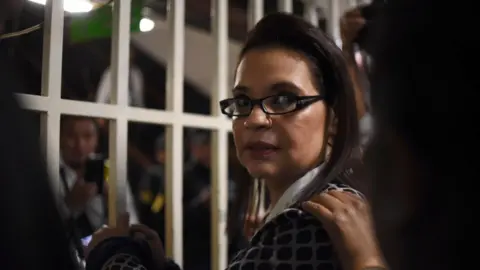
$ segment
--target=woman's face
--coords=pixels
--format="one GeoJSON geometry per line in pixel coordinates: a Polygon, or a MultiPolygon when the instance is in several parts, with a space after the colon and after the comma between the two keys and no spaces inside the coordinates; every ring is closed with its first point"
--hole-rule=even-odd
{"type": "MultiPolygon", "coordinates": [[[[255,106],[248,117],[239,117],[233,120],[233,131],[237,155],[241,163],[254,178],[262,178],[268,181],[291,181],[319,164],[324,141],[324,128],[327,109],[324,103],[320,100],[301,110],[281,115],[266,115],[259,106],[255,106]]],[[[278,48],[269,48],[267,49],[254,49],[245,54],[237,67],[233,92],[234,97],[247,97],[251,99],[258,99],[273,95],[289,93],[299,96],[314,96],[319,94],[309,68],[309,59],[294,51],[278,48]]]]}

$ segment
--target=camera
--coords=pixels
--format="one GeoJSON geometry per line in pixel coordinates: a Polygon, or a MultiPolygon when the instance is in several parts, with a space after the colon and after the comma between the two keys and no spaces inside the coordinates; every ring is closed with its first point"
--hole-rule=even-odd
{"type": "Polygon", "coordinates": [[[97,185],[98,192],[99,194],[103,193],[103,190],[105,178],[105,163],[106,159],[101,156],[94,156],[90,158],[89,158],[86,163],[85,172],[84,178],[85,182],[94,183],[97,185]]]}

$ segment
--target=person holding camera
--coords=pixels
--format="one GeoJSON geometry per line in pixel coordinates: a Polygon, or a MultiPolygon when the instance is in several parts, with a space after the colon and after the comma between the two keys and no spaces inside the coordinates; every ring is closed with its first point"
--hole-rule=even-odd
{"type": "MultiPolygon", "coordinates": [[[[92,156],[96,151],[98,143],[98,129],[94,120],[91,118],[76,116],[63,116],[61,123],[60,145],[61,155],[60,174],[61,188],[56,195],[62,197],[61,211],[67,224],[71,239],[76,246],[80,257],[83,257],[83,248],[87,243],[90,236],[95,231],[102,227],[106,221],[108,188],[107,181],[105,181],[105,159],[93,159],[92,156]]],[[[127,210],[130,214],[130,221],[133,223],[138,223],[135,205],[132,198],[130,190],[127,190],[127,210]]]]}
{"type": "Polygon", "coordinates": [[[344,13],[340,21],[340,30],[342,42],[342,50],[346,60],[349,73],[354,87],[357,113],[359,119],[360,139],[362,145],[365,145],[368,141],[370,131],[372,127],[372,121],[367,109],[368,99],[366,92],[368,87],[368,81],[365,72],[365,60],[361,53],[357,51],[359,39],[364,35],[364,30],[366,26],[367,22],[362,13],[362,9],[358,7],[344,13]]]}

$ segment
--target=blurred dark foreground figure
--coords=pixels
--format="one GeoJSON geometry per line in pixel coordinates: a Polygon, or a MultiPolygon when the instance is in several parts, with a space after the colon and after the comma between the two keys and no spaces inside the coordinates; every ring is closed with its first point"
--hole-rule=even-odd
{"type": "MultiPolygon", "coordinates": [[[[7,40],[0,40],[0,126],[4,128],[0,134],[0,192],[1,204],[0,217],[1,269],[9,270],[38,269],[57,269],[62,270],[77,269],[73,257],[62,222],[54,200],[46,170],[39,149],[39,133],[34,128],[33,123],[29,123],[26,112],[20,109],[12,93],[21,91],[23,80],[15,72],[10,64],[7,49],[7,40]]],[[[0,36],[8,31],[9,20],[14,19],[20,12],[23,5],[23,0],[1,0],[0,5],[0,36]]]]}
{"type": "MultiPolygon", "coordinates": [[[[1,252],[1,269],[9,270],[38,269],[76,269],[65,231],[58,211],[56,206],[45,167],[40,154],[38,132],[33,129],[33,124],[28,122],[25,111],[20,109],[11,91],[15,90],[2,85],[0,89],[0,125],[5,128],[0,134],[0,195],[2,207],[0,211],[1,228],[0,232],[1,252]]],[[[1,69],[0,77],[8,74],[7,70],[1,69]]]]}
{"type": "Polygon", "coordinates": [[[480,87],[476,65],[479,61],[477,34],[478,30],[477,10],[447,1],[419,0],[388,1],[382,28],[375,38],[377,47],[373,55],[376,65],[372,83],[371,100],[376,129],[368,155],[374,180],[372,204],[378,237],[387,260],[392,269],[405,270],[436,270],[476,268],[476,256],[471,254],[478,249],[468,246],[467,239],[473,239],[476,229],[469,228],[479,210],[474,210],[472,198],[479,196],[473,187],[478,180],[479,170],[477,153],[479,136],[476,130],[480,115],[478,108],[478,94],[480,87]]]}

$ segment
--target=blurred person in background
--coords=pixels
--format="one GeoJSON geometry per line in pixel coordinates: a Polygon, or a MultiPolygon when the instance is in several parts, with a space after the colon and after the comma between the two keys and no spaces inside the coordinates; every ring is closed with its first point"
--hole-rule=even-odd
{"type": "MultiPolygon", "coordinates": [[[[135,50],[131,44],[130,50],[129,77],[128,83],[129,105],[136,107],[145,107],[144,96],[144,81],[143,74],[140,68],[135,65],[135,50]]],[[[112,81],[110,68],[107,68],[104,73],[100,81],[97,92],[96,96],[95,101],[99,103],[111,103],[111,83],[112,81]]]]}
{"type": "Polygon", "coordinates": [[[165,161],[166,157],[165,148],[165,137],[163,133],[155,139],[154,148],[154,153],[155,163],[149,167],[140,181],[138,197],[140,220],[146,225],[155,230],[164,242],[165,228],[165,161]]]}
{"type": "MultiPolygon", "coordinates": [[[[105,180],[103,184],[103,190],[98,190],[100,186],[95,182],[90,182],[85,179],[87,167],[87,163],[96,152],[98,141],[98,128],[93,118],[77,116],[62,116],[60,140],[61,157],[60,176],[62,183],[62,189],[59,191],[64,202],[62,209],[66,218],[73,220],[73,225],[81,237],[85,237],[92,234],[96,230],[103,226],[106,221],[107,207],[108,185],[105,180]]],[[[127,186],[127,210],[130,214],[130,219],[132,223],[138,223],[136,210],[129,187],[127,186]]],[[[105,175],[97,175],[103,179],[105,179],[105,175]]]]}
{"type": "Polygon", "coordinates": [[[363,16],[361,7],[357,7],[344,13],[344,14],[340,20],[340,30],[342,42],[342,51],[346,60],[348,69],[355,91],[355,96],[357,113],[359,120],[360,141],[363,147],[368,143],[369,138],[372,131],[373,125],[372,119],[368,109],[369,100],[368,91],[369,85],[366,72],[367,64],[367,58],[357,43],[359,38],[363,38],[363,32],[367,26],[367,20],[363,16]]]}
{"type": "Polygon", "coordinates": [[[191,156],[190,162],[186,164],[184,172],[184,238],[184,270],[206,270],[211,268],[210,255],[211,234],[210,231],[210,223],[211,175],[211,140],[210,131],[204,130],[192,129],[187,132],[188,140],[188,146],[191,156]]]}

